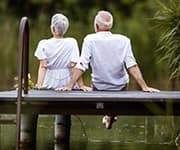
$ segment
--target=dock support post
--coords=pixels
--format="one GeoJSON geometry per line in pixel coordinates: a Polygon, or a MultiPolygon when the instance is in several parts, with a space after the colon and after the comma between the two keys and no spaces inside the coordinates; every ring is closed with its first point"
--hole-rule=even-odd
{"type": "Polygon", "coordinates": [[[21,137],[20,141],[21,145],[21,148],[28,148],[26,147],[30,148],[31,146],[31,150],[33,147],[33,149],[37,149],[35,148],[36,146],[36,138],[37,124],[38,114],[22,114],[21,117],[21,137]]]}
{"type": "Polygon", "coordinates": [[[55,145],[55,150],[69,150],[70,148],[70,137],[71,121],[71,116],[69,115],[56,115],[55,128],[54,126],[55,137],[54,141],[55,145]]]}

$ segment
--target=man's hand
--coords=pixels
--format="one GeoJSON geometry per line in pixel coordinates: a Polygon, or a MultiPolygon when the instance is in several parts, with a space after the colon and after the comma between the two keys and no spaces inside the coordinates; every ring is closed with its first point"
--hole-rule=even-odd
{"type": "Polygon", "coordinates": [[[84,85],[79,88],[79,89],[83,91],[90,91],[94,90],[90,87],[84,85]]]}
{"type": "Polygon", "coordinates": [[[146,86],[148,87],[142,88],[142,91],[147,92],[160,92],[160,90],[150,87],[146,86]]]}
{"type": "MultiPolygon", "coordinates": [[[[54,90],[59,91],[71,91],[72,89],[72,87],[68,86],[63,87],[57,88],[54,90]]],[[[79,88],[79,89],[83,91],[92,91],[92,88],[84,85],[79,88]]]]}

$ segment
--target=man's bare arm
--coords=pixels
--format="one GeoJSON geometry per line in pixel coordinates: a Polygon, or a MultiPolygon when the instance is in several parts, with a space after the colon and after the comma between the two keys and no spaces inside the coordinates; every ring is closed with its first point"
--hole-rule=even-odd
{"type": "Polygon", "coordinates": [[[65,87],[61,87],[56,89],[58,91],[71,91],[73,88],[78,79],[82,76],[83,73],[84,72],[79,69],[75,68],[73,70],[73,74],[71,79],[69,85],[65,87]]]}
{"type": "Polygon", "coordinates": [[[150,92],[159,92],[159,90],[148,86],[144,80],[140,70],[138,66],[136,65],[133,66],[129,68],[128,69],[129,72],[134,78],[143,91],[150,92]]]}
{"type": "MultiPolygon", "coordinates": [[[[83,76],[82,78],[83,71],[82,73],[78,79],[77,80],[78,85],[80,90],[87,91],[92,91],[92,88],[85,85],[83,80],[83,76]]],[[[73,75],[76,69],[75,66],[77,64],[72,62],[71,65],[73,75]]],[[[65,86],[63,89],[65,90],[65,86]]],[[[69,90],[71,89],[66,89],[69,90]]]]}

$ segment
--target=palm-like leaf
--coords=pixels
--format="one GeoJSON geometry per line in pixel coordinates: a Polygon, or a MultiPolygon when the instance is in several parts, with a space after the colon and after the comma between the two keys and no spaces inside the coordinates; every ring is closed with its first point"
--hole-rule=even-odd
{"type": "Polygon", "coordinates": [[[157,44],[158,46],[157,50],[160,57],[160,61],[167,61],[168,65],[170,69],[170,79],[175,78],[180,76],[180,1],[178,0],[172,0],[166,5],[160,1],[159,0],[157,1],[159,8],[159,9],[157,13],[155,15],[152,20],[154,21],[155,25],[155,26],[161,33],[161,35],[157,44]]]}

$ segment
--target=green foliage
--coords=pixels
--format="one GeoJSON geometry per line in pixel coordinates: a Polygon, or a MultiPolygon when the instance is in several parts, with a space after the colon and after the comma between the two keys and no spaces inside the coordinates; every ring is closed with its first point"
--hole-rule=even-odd
{"type": "Polygon", "coordinates": [[[53,1],[51,0],[31,0],[31,2],[35,4],[44,3],[51,3],[53,1]]]}
{"type": "Polygon", "coordinates": [[[157,29],[157,30],[161,32],[161,36],[159,38],[158,44],[158,48],[157,50],[160,57],[160,61],[167,61],[170,71],[170,79],[172,79],[180,76],[180,1],[178,0],[171,0],[170,2],[165,5],[165,4],[160,1],[157,1],[159,8],[152,20],[153,20],[157,29]]]}
{"type": "MultiPolygon", "coordinates": [[[[32,0],[28,1],[20,0],[2,0],[0,3],[0,11],[1,13],[0,18],[1,24],[0,33],[3,38],[1,38],[0,47],[1,54],[0,57],[0,69],[1,75],[0,81],[1,85],[1,89],[7,88],[13,86],[13,77],[17,75],[17,65],[18,43],[18,27],[21,16],[26,16],[29,18],[30,32],[30,41],[29,72],[31,72],[32,78],[35,82],[37,75],[39,62],[34,56],[34,52],[37,46],[38,42],[42,39],[46,39],[51,37],[50,26],[50,19],[53,14],[58,12],[63,13],[68,17],[70,24],[69,30],[65,36],[68,37],[73,37],[77,39],[79,46],[80,51],[81,49],[83,38],[88,34],[94,32],[94,17],[99,10],[103,9],[111,11],[113,15],[114,19],[114,23],[112,31],[114,33],[127,35],[131,39],[133,51],[143,74],[145,78],[149,81],[156,80],[162,76],[165,67],[160,64],[156,64],[156,59],[154,53],[155,53],[154,48],[156,43],[157,35],[157,30],[150,30],[151,26],[147,18],[151,18],[154,13],[155,5],[154,1],[150,0],[137,0],[139,1],[131,0],[97,0],[92,0],[88,1],[84,0],[60,0],[62,1],[54,0],[32,0]],[[153,69],[146,69],[151,68],[153,69]]],[[[90,70],[84,75],[86,83],[90,84],[90,70]]]]}
{"type": "MultiPolygon", "coordinates": [[[[34,82],[32,81],[30,73],[28,73],[28,87],[29,89],[33,89],[36,88],[34,82]]],[[[18,82],[17,84],[18,80],[18,77],[14,77],[14,79],[16,83],[14,86],[14,88],[16,88],[17,90],[18,86],[18,82]]],[[[21,86],[24,87],[24,79],[22,82],[23,85],[21,86]]]]}

